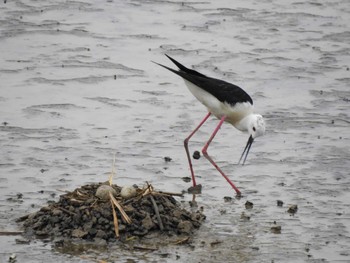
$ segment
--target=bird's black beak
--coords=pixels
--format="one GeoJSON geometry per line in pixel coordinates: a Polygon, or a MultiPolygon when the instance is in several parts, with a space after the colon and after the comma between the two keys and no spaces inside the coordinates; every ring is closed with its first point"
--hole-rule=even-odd
{"type": "Polygon", "coordinates": [[[244,150],[242,154],[238,163],[239,165],[245,153],[245,157],[244,157],[242,165],[244,165],[244,164],[246,160],[251,147],[254,141],[254,138],[252,136],[251,134],[248,140],[244,150]]]}

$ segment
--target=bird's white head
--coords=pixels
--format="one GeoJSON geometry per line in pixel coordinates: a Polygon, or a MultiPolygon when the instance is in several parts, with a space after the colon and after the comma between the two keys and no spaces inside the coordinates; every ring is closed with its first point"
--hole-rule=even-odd
{"type": "Polygon", "coordinates": [[[258,114],[251,114],[247,116],[239,123],[241,130],[246,131],[247,131],[250,135],[245,148],[238,163],[240,163],[243,157],[243,164],[244,164],[246,160],[251,147],[253,143],[255,138],[264,135],[265,131],[265,122],[262,116],[258,114]]]}
{"type": "Polygon", "coordinates": [[[265,122],[263,118],[260,114],[253,114],[249,116],[248,127],[247,125],[248,132],[252,137],[254,139],[265,134],[265,122]]]}
{"type": "Polygon", "coordinates": [[[265,134],[265,122],[263,118],[260,114],[249,114],[238,122],[235,125],[236,128],[244,132],[248,132],[250,136],[254,139],[265,134]]]}

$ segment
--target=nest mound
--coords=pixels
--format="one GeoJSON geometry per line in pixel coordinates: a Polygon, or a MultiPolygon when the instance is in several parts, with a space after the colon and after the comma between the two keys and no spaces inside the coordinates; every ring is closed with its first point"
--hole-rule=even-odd
{"type": "Polygon", "coordinates": [[[34,213],[23,217],[17,221],[23,222],[24,232],[30,236],[35,236],[43,238],[53,238],[80,239],[89,241],[97,238],[106,240],[108,243],[117,239],[123,241],[135,236],[143,237],[151,233],[158,232],[171,236],[178,235],[190,235],[195,229],[199,228],[206,216],[200,211],[190,212],[181,207],[181,204],[173,198],[174,194],[154,191],[152,186],[150,185],[142,189],[137,188],[133,197],[126,199],[122,197],[121,192],[122,188],[116,185],[111,185],[113,194],[110,198],[103,199],[96,197],[96,192],[99,187],[107,184],[100,183],[86,185],[60,196],[59,202],[54,202],[34,213]],[[119,206],[113,206],[117,203],[119,206]]]}

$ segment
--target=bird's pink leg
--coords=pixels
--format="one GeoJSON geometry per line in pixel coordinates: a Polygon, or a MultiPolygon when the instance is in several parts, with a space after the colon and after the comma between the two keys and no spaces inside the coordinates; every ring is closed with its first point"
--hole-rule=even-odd
{"type": "Polygon", "coordinates": [[[184,141],[184,145],[186,152],[188,160],[191,173],[192,178],[193,186],[196,186],[196,182],[194,172],[193,170],[191,158],[188,147],[188,143],[190,139],[198,130],[204,123],[209,117],[211,115],[210,111],[200,123],[192,132],[184,141]]]}
{"type": "Polygon", "coordinates": [[[225,174],[218,166],[209,155],[208,156],[207,150],[211,142],[215,136],[222,125],[226,118],[226,116],[223,116],[220,121],[218,125],[215,129],[213,133],[205,145],[202,150],[203,155],[205,156],[207,160],[209,160],[212,165],[216,168],[227,181],[232,187],[236,192],[239,197],[241,194],[241,192],[239,190],[231,181],[225,174]]]}

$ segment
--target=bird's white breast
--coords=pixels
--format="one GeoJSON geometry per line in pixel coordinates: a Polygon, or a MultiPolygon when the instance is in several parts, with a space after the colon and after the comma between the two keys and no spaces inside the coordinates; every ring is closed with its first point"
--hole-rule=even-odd
{"type": "Polygon", "coordinates": [[[190,82],[185,80],[185,82],[190,91],[200,102],[206,106],[209,112],[210,112],[219,119],[226,115],[226,121],[230,123],[236,127],[237,123],[245,117],[253,112],[253,106],[249,102],[237,103],[234,105],[224,102],[219,101],[216,97],[204,90],[190,82]]]}

